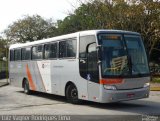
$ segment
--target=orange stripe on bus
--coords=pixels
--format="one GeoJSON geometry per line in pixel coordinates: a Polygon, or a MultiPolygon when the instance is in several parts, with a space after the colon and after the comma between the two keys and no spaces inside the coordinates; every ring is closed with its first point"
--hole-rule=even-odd
{"type": "Polygon", "coordinates": [[[26,66],[26,70],[29,83],[30,86],[32,90],[36,90],[32,77],[29,69],[28,64],[26,66]]]}
{"type": "Polygon", "coordinates": [[[101,79],[100,82],[100,84],[119,84],[123,83],[123,79],[101,79]]]}

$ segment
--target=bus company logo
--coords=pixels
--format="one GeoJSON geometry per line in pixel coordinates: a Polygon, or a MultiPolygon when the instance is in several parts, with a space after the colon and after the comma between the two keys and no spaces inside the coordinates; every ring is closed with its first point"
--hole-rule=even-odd
{"type": "Polygon", "coordinates": [[[142,115],[142,121],[158,121],[158,116],[154,116],[146,115],[142,115]]]}
{"type": "Polygon", "coordinates": [[[49,68],[49,64],[44,64],[43,62],[42,66],[43,70],[45,68],[49,68]]]}

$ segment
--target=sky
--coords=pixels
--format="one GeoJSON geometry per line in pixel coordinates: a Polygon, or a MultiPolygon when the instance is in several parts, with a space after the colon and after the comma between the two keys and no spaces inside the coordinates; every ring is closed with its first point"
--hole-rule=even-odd
{"type": "Polygon", "coordinates": [[[53,20],[64,19],[68,14],[70,10],[70,12],[74,11],[75,8],[78,7],[79,4],[78,4],[77,0],[0,0],[0,33],[4,31],[8,26],[9,25],[21,18],[25,15],[33,15],[37,14],[45,18],[46,19],[53,18],[53,20]]]}

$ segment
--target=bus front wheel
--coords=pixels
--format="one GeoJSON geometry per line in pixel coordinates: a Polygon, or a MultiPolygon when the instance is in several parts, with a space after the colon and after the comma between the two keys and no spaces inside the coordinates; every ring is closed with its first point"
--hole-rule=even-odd
{"type": "Polygon", "coordinates": [[[24,87],[23,85],[24,91],[24,93],[27,94],[31,94],[31,91],[29,87],[29,83],[26,79],[24,82],[24,87]]]}
{"type": "Polygon", "coordinates": [[[67,86],[66,93],[66,97],[69,103],[77,104],[81,102],[80,101],[78,98],[78,91],[75,85],[73,84],[69,84],[71,85],[67,86]]]}

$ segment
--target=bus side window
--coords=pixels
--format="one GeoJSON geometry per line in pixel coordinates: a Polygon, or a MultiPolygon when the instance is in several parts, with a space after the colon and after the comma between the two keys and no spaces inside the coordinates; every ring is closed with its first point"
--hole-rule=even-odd
{"type": "Polygon", "coordinates": [[[67,51],[67,57],[76,57],[76,40],[72,39],[66,41],[67,51]]]}
{"type": "Polygon", "coordinates": [[[67,51],[66,48],[66,41],[63,41],[59,42],[59,57],[62,58],[66,57],[67,53],[66,55],[67,51]]]}
{"type": "Polygon", "coordinates": [[[40,46],[36,46],[32,47],[32,60],[33,60],[36,59],[34,60],[38,59],[42,59],[43,55],[43,45],[38,45],[40,46]]]}
{"type": "Polygon", "coordinates": [[[21,60],[21,49],[17,49],[15,50],[14,51],[14,57],[15,61],[17,61],[21,60]]]}
{"type": "Polygon", "coordinates": [[[22,48],[22,60],[30,60],[31,58],[31,48],[29,47],[25,48],[22,48]]]}
{"type": "Polygon", "coordinates": [[[95,36],[91,35],[87,35],[89,36],[84,36],[80,37],[80,45],[79,49],[80,47],[79,52],[80,50],[79,54],[79,58],[86,58],[86,49],[88,44],[94,42],[96,42],[96,40],[95,36]]]}
{"type": "Polygon", "coordinates": [[[10,61],[14,61],[14,50],[10,50],[10,61]]]}
{"type": "Polygon", "coordinates": [[[44,47],[44,57],[45,59],[49,59],[50,48],[50,44],[46,44],[44,47]]]}
{"type": "Polygon", "coordinates": [[[46,44],[44,47],[44,51],[45,49],[44,54],[44,58],[47,59],[57,58],[57,43],[49,43],[51,44],[46,44]]]}
{"type": "Polygon", "coordinates": [[[59,44],[59,57],[62,58],[72,57],[76,57],[76,51],[77,47],[76,46],[77,42],[76,44],[76,39],[72,38],[74,39],[68,39],[65,41],[60,41],[59,44]]]}
{"type": "Polygon", "coordinates": [[[58,47],[57,49],[57,43],[53,43],[51,44],[50,45],[50,49],[49,58],[57,58],[57,51],[58,47]]]}

